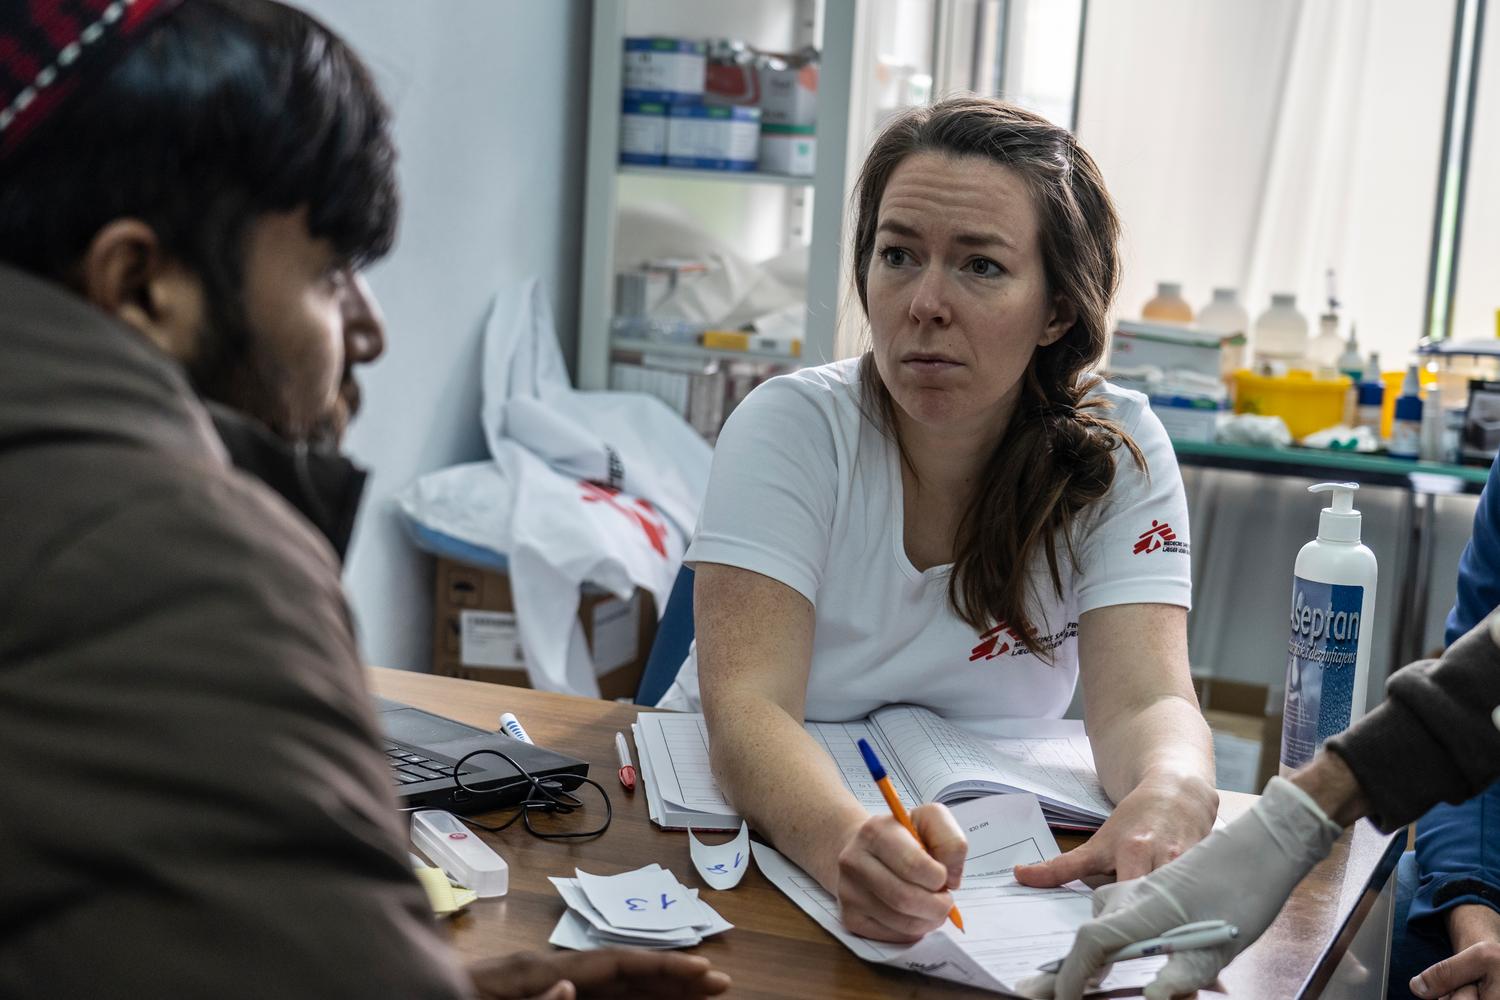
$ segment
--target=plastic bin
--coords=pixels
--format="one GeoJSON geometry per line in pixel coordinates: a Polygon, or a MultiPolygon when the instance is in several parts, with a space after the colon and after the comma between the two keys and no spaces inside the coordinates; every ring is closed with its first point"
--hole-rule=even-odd
{"type": "Polygon", "coordinates": [[[1340,424],[1344,420],[1347,395],[1352,384],[1349,378],[1342,375],[1328,379],[1317,379],[1310,372],[1294,370],[1283,376],[1262,376],[1243,368],[1235,373],[1235,412],[1280,416],[1286,423],[1293,438],[1298,440],[1317,431],[1340,424]]]}

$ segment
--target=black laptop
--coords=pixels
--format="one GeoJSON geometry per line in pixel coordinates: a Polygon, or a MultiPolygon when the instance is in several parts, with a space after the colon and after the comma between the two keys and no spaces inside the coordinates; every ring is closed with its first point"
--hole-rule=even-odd
{"type": "Polygon", "coordinates": [[[473,811],[503,807],[520,801],[527,794],[529,783],[517,780],[517,771],[494,754],[482,754],[465,762],[459,772],[464,784],[478,793],[471,793],[458,788],[453,778],[454,765],[474,750],[495,749],[507,755],[533,776],[546,781],[546,788],[575,789],[589,770],[586,762],[388,699],[376,698],[384,738],[383,745],[402,806],[420,806],[458,811],[473,811]]]}

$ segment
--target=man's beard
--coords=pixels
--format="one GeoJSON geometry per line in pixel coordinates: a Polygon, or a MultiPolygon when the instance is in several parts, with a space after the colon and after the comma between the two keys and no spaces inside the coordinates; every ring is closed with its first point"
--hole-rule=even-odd
{"type": "Polygon", "coordinates": [[[202,398],[230,407],[264,424],[274,434],[292,446],[303,445],[316,450],[337,450],[350,417],[359,404],[359,391],[347,367],[336,403],[314,415],[287,394],[295,380],[287,377],[286,368],[257,348],[257,340],[235,296],[210,296],[207,322],[198,340],[199,352],[186,367],[190,382],[202,398]]]}

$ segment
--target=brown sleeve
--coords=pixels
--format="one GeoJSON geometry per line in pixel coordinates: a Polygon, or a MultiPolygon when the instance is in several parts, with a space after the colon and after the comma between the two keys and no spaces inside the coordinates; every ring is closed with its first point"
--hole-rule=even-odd
{"type": "Polygon", "coordinates": [[[467,976],[439,934],[407,859],[403,819],[396,807],[341,588],[327,546],[260,487],[221,480],[184,487],[182,493],[139,503],[70,540],[14,610],[29,623],[0,658],[0,748],[7,750],[0,800],[10,803],[0,833],[7,874],[0,947],[0,996],[203,996],[300,1000],[383,997],[451,1000],[468,994],[467,976]]]}
{"type": "Polygon", "coordinates": [[[1341,756],[1354,774],[1371,805],[1371,820],[1387,832],[1413,821],[1439,802],[1458,803],[1473,797],[1500,777],[1500,733],[1490,715],[1500,702],[1500,656],[1486,620],[1451,645],[1440,659],[1414,662],[1392,675],[1387,685],[1388,699],[1345,732],[1328,741],[1327,748],[1341,756]]]}

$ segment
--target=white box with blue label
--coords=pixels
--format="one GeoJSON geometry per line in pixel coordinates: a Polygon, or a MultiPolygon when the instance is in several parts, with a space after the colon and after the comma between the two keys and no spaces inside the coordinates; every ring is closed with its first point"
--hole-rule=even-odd
{"type": "Polygon", "coordinates": [[[756,170],[760,129],[760,109],[738,106],[694,104],[673,104],[668,107],[667,165],[708,170],[751,171],[756,170]]]}
{"type": "Polygon", "coordinates": [[[702,100],[705,88],[706,66],[706,44],[700,40],[659,37],[635,37],[624,39],[622,86],[627,98],[636,100],[669,102],[702,100]]]}
{"type": "Polygon", "coordinates": [[[626,164],[649,165],[664,165],[666,161],[668,116],[666,103],[654,101],[627,100],[623,101],[620,137],[620,162],[626,164]]]}

